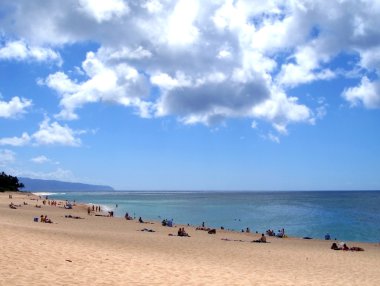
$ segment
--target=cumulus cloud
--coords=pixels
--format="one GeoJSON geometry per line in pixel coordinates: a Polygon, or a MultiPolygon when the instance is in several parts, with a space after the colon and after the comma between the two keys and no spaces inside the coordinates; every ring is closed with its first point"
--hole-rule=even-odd
{"type": "Polygon", "coordinates": [[[352,105],[350,106],[355,106],[361,104],[365,107],[371,109],[376,108],[380,108],[380,81],[375,81],[371,82],[367,77],[363,77],[360,84],[358,86],[349,88],[345,90],[341,95],[352,105]]]}
{"type": "Polygon", "coordinates": [[[31,46],[27,45],[23,40],[19,40],[17,41],[13,41],[7,42],[4,46],[0,47],[0,60],[16,60],[20,61],[25,60],[30,60],[42,62],[43,61],[56,62],[60,65],[62,62],[61,56],[56,52],[49,48],[44,48],[36,46],[31,46]]]}
{"type": "MultiPolygon", "coordinates": [[[[210,125],[232,118],[242,117],[269,122],[279,134],[287,134],[287,125],[302,122],[312,124],[326,113],[326,109],[319,107],[315,110],[305,104],[302,99],[289,95],[292,88],[318,81],[331,80],[338,76],[344,76],[330,64],[341,54],[357,55],[353,68],[365,72],[369,70],[379,74],[380,26],[380,5],[375,1],[318,1],[296,0],[292,1],[226,0],[202,1],[197,0],[165,1],[154,0],[134,1],[113,0],[109,1],[70,0],[64,1],[5,1],[1,9],[8,12],[0,20],[1,32],[22,40],[19,54],[30,54],[33,47],[61,47],[68,44],[91,41],[99,44],[99,49],[88,52],[82,63],[80,80],[63,70],[53,72],[42,81],[59,95],[61,109],[56,118],[68,120],[79,119],[79,109],[88,103],[109,102],[130,107],[140,116],[147,117],[175,116],[185,124],[200,123],[210,125]]],[[[378,108],[378,82],[363,78],[361,85],[344,90],[343,97],[353,105],[362,102],[365,107],[378,108]]],[[[51,53],[50,60],[55,60],[51,49],[51,53]]]]}
{"type": "Polygon", "coordinates": [[[57,122],[50,123],[49,119],[45,119],[39,126],[39,130],[32,135],[32,139],[33,138],[37,145],[55,145],[76,146],[81,146],[81,140],[75,136],[78,132],[74,131],[66,125],[61,125],[57,122]]]}
{"type": "Polygon", "coordinates": [[[17,97],[14,97],[8,102],[0,100],[0,117],[7,118],[14,118],[26,112],[26,109],[32,105],[32,101],[27,99],[21,98],[17,97]]]}
{"type": "Polygon", "coordinates": [[[94,18],[99,23],[123,16],[129,12],[129,8],[127,4],[122,0],[106,0],[108,1],[100,0],[79,0],[80,10],[84,10],[82,11],[89,16],[94,18]]]}
{"type": "Polygon", "coordinates": [[[38,156],[31,159],[32,162],[39,164],[43,164],[51,161],[50,159],[43,155],[39,156],[38,156]]]}
{"type": "Polygon", "coordinates": [[[27,133],[23,133],[21,137],[16,137],[0,138],[0,145],[20,146],[24,146],[29,144],[38,145],[55,145],[72,146],[76,147],[81,145],[81,139],[76,136],[83,134],[84,131],[76,131],[72,129],[66,125],[61,125],[57,122],[52,122],[47,118],[39,124],[39,130],[31,135],[27,133]]]}
{"type": "Polygon", "coordinates": [[[14,137],[0,138],[0,145],[21,146],[27,145],[30,142],[31,138],[25,131],[20,137],[14,137]]]}
{"type": "Polygon", "coordinates": [[[63,110],[56,117],[60,119],[71,120],[79,118],[75,111],[87,103],[101,102],[100,101],[120,104],[126,106],[131,106],[136,108],[139,114],[143,117],[149,117],[149,111],[150,103],[142,99],[147,96],[149,92],[145,76],[126,63],[122,63],[111,66],[101,60],[102,54],[105,51],[100,51],[99,55],[92,52],[88,53],[85,61],[83,62],[82,67],[88,79],[82,82],[76,82],[72,80],[64,72],[59,72],[49,75],[45,82],[47,86],[55,90],[61,98],[60,104],[63,110]]]}

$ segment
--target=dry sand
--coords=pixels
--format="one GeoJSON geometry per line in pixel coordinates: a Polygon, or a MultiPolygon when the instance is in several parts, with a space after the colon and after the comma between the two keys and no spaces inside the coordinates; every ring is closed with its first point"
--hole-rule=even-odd
{"type": "Polygon", "coordinates": [[[250,243],[259,237],[257,234],[237,233],[218,230],[215,235],[189,227],[185,227],[191,237],[168,236],[177,233],[177,228],[162,227],[158,221],[152,224],[141,224],[135,221],[127,221],[122,218],[112,218],[87,215],[86,208],[78,205],[72,210],[66,210],[59,206],[44,206],[40,209],[35,207],[36,201],[33,195],[14,193],[12,199],[8,198],[9,193],[0,193],[0,285],[380,285],[380,244],[359,243],[349,244],[365,248],[364,252],[336,251],[330,250],[331,242],[318,240],[304,240],[296,238],[268,238],[268,244],[250,243]],[[33,218],[45,214],[53,220],[53,224],[34,222],[33,218]],[[70,214],[83,217],[85,219],[72,219],[63,217],[70,214]],[[22,206],[17,209],[8,208],[11,201],[22,206]],[[144,228],[153,229],[154,233],[139,231],[144,228]],[[227,238],[233,241],[226,241],[221,238],[227,238]],[[29,204],[23,206],[24,201],[29,204]]]}

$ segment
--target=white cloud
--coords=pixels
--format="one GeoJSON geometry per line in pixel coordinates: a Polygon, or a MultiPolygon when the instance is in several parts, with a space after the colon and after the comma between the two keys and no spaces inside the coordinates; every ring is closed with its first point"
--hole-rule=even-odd
{"type": "Polygon", "coordinates": [[[169,45],[178,46],[185,46],[194,43],[198,39],[199,33],[199,29],[193,24],[198,14],[199,4],[198,0],[179,0],[176,5],[172,13],[169,17],[168,21],[167,38],[169,45]]]}
{"type": "Polygon", "coordinates": [[[122,0],[106,0],[108,1],[100,0],[79,0],[80,5],[80,9],[84,11],[88,15],[93,18],[100,23],[104,21],[108,21],[114,18],[118,18],[128,13],[129,9],[128,5],[122,0]]]}
{"type": "MultiPolygon", "coordinates": [[[[61,1],[22,0],[5,3],[6,14],[0,20],[3,33],[23,40],[19,43],[19,55],[27,54],[33,47],[63,47],[67,45],[92,41],[100,46],[99,50],[88,53],[82,64],[84,74],[79,81],[71,74],[61,71],[53,72],[43,82],[58,93],[61,107],[57,119],[79,119],[78,110],[87,103],[107,102],[132,107],[138,115],[146,117],[163,116],[175,116],[185,124],[215,124],[229,118],[245,117],[251,120],[267,120],[276,131],[285,134],[288,124],[303,122],[312,123],[326,112],[322,107],[313,112],[310,107],[297,98],[289,96],[289,89],[319,81],[331,80],[338,75],[345,76],[331,66],[339,55],[356,55],[352,69],[359,70],[361,75],[369,70],[380,74],[379,49],[380,27],[380,5],[375,1],[306,1],[302,0],[286,1],[233,0],[193,1],[188,0],[174,1],[145,0],[139,2],[113,1],[61,1]]],[[[377,82],[363,82],[360,86],[346,90],[342,97],[354,104],[362,102],[365,107],[377,108],[377,82]]]]}
{"type": "Polygon", "coordinates": [[[72,171],[66,169],[60,168],[58,168],[54,170],[49,172],[43,172],[33,171],[21,169],[10,169],[10,173],[20,177],[26,177],[34,179],[55,180],[71,182],[77,181],[77,180],[72,172],[72,171]]]}
{"type": "Polygon", "coordinates": [[[258,125],[259,124],[255,121],[252,121],[251,126],[252,129],[257,129],[258,125]]]}
{"type": "Polygon", "coordinates": [[[27,108],[31,106],[32,105],[32,101],[27,99],[21,98],[20,98],[16,96],[12,98],[9,102],[7,102],[0,100],[0,117],[7,118],[13,118],[25,113],[27,108]]]}
{"type": "Polygon", "coordinates": [[[22,137],[16,137],[0,138],[0,145],[21,146],[24,146],[30,143],[31,139],[31,137],[25,132],[20,136],[22,137]]]}
{"type": "Polygon", "coordinates": [[[41,155],[36,157],[35,157],[30,160],[33,162],[39,164],[43,164],[51,161],[50,159],[43,155],[41,155]]]}
{"type": "Polygon", "coordinates": [[[89,79],[82,82],[75,82],[68,77],[65,73],[59,72],[49,75],[45,82],[47,86],[57,91],[61,98],[60,104],[63,110],[57,116],[57,118],[67,120],[77,119],[78,117],[75,111],[87,103],[101,102],[100,101],[120,104],[126,106],[131,106],[136,108],[140,116],[145,117],[149,117],[149,109],[151,104],[142,100],[147,96],[149,92],[145,76],[132,67],[124,63],[117,64],[112,67],[102,61],[103,53],[107,53],[108,57],[108,51],[100,50],[98,55],[91,52],[88,53],[85,61],[83,62],[82,67],[89,79]]]}
{"type": "Polygon", "coordinates": [[[75,146],[81,146],[81,139],[76,136],[82,134],[86,131],[75,131],[70,128],[66,125],[61,125],[57,122],[50,123],[50,121],[47,117],[45,120],[40,123],[39,130],[31,135],[27,134],[29,133],[24,132],[21,137],[16,137],[0,138],[0,145],[20,146],[24,146],[29,144],[38,145],[52,145],[75,146]]]}
{"type": "Polygon", "coordinates": [[[62,62],[61,56],[56,52],[49,48],[44,48],[36,46],[31,46],[27,45],[24,41],[18,40],[20,41],[13,41],[7,42],[4,46],[0,47],[0,59],[11,60],[16,60],[20,61],[25,60],[32,60],[41,62],[44,61],[52,61],[57,63],[60,65],[62,62]]]}
{"type": "Polygon", "coordinates": [[[294,86],[301,84],[309,83],[318,80],[328,80],[334,78],[335,76],[334,72],[329,69],[325,69],[321,68],[321,62],[327,62],[329,57],[318,52],[316,48],[312,46],[304,46],[299,48],[298,48],[293,57],[294,57],[296,63],[288,63],[283,65],[279,74],[277,77],[278,82],[283,85],[294,86]]]}
{"type": "Polygon", "coordinates": [[[58,122],[54,122],[50,123],[49,119],[45,119],[39,126],[39,130],[32,135],[33,140],[35,141],[37,145],[53,145],[76,146],[81,146],[81,140],[76,137],[76,132],[71,129],[66,125],[62,126],[58,122]]]}
{"type": "Polygon", "coordinates": [[[358,86],[346,89],[341,95],[353,106],[359,105],[361,103],[364,107],[373,109],[374,108],[380,108],[380,81],[370,81],[367,77],[363,77],[360,84],[358,86]]]}
{"type": "Polygon", "coordinates": [[[0,166],[2,167],[14,162],[15,161],[15,157],[16,155],[13,151],[5,149],[0,149],[0,166]]]}
{"type": "Polygon", "coordinates": [[[261,137],[262,139],[271,141],[275,143],[280,144],[280,142],[281,142],[279,137],[270,132],[270,133],[263,135],[261,135],[261,137]]]}
{"type": "Polygon", "coordinates": [[[314,123],[314,118],[310,109],[306,106],[298,103],[298,99],[294,97],[287,97],[284,93],[278,90],[272,93],[272,97],[257,105],[253,107],[252,111],[254,116],[258,118],[261,118],[273,123],[274,128],[278,131],[282,133],[286,133],[286,125],[290,123],[301,122],[314,123]]]}
{"type": "Polygon", "coordinates": [[[149,13],[158,13],[163,9],[163,5],[161,4],[159,0],[148,0],[144,2],[146,3],[141,4],[143,5],[141,6],[147,9],[149,13]]]}

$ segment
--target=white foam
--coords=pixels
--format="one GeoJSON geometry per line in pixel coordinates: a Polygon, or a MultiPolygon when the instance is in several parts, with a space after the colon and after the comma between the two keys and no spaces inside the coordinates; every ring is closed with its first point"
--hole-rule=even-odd
{"type": "Polygon", "coordinates": [[[32,194],[39,196],[45,196],[60,195],[64,195],[67,193],[60,193],[44,192],[33,192],[32,194]]]}

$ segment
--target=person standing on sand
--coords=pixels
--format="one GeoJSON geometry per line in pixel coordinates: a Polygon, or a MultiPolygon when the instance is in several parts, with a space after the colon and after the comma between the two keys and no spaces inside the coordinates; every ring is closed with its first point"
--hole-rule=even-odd
{"type": "Polygon", "coordinates": [[[91,213],[91,209],[89,205],[87,210],[88,214],[89,216],[91,213]]]}

